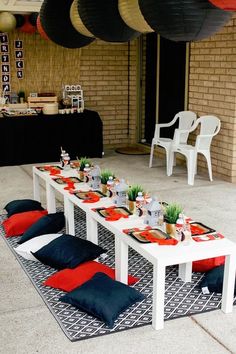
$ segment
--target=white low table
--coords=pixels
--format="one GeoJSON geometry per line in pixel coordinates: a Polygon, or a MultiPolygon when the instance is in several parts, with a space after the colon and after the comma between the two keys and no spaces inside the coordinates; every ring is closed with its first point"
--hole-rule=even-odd
{"type": "MultiPolygon", "coordinates": [[[[192,262],[198,260],[221,256],[226,256],[221,310],[226,313],[232,312],[233,304],[236,267],[236,244],[225,238],[219,240],[200,242],[191,241],[190,244],[180,243],[175,246],[161,246],[152,243],[148,244],[144,244],[140,243],[124,233],[123,229],[135,227],[142,228],[146,226],[143,222],[143,219],[136,216],[131,216],[127,219],[121,219],[118,221],[107,221],[97,213],[90,209],[101,207],[107,207],[113,204],[109,198],[102,198],[99,202],[90,204],[84,203],[74,195],[65,190],[63,185],[57,184],[47,172],[41,172],[35,166],[33,169],[34,191],[34,196],[36,200],[40,200],[40,188],[39,179],[42,178],[46,183],[47,206],[49,212],[55,212],[55,189],[64,196],[64,206],[67,228],[68,233],[75,235],[74,220],[74,205],[76,205],[86,212],[87,238],[94,243],[98,242],[97,222],[98,222],[114,234],[115,238],[115,253],[116,279],[127,284],[128,272],[128,247],[132,248],[153,264],[153,305],[152,324],[155,330],[164,328],[164,304],[165,282],[166,267],[172,265],[179,265],[179,276],[184,282],[191,281],[192,269],[192,262]]],[[[64,176],[77,176],[76,171],[70,170],[61,174],[64,176]]],[[[87,190],[89,186],[84,183],[80,183],[77,188],[87,190]]]]}

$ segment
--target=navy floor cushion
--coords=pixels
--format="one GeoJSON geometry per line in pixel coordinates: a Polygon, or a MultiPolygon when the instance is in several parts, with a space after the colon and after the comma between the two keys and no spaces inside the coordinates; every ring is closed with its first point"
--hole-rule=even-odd
{"type": "MultiPolygon", "coordinates": [[[[201,289],[205,288],[206,291],[208,287],[209,292],[211,292],[222,293],[223,285],[224,269],[224,265],[219,266],[207,272],[204,277],[200,284],[201,289]]],[[[236,296],[236,281],[235,283],[234,293],[236,296]]]]}
{"type": "Polygon", "coordinates": [[[104,322],[110,328],[114,327],[114,322],[120,314],[133,304],[144,299],[143,295],[135,289],[112,279],[104,273],[98,272],[88,281],[62,297],[59,300],[63,302],[68,303],[90,314],[104,322]]]}
{"type": "Polygon", "coordinates": [[[23,212],[38,210],[44,210],[44,209],[41,205],[41,203],[35,200],[27,199],[22,199],[20,200],[14,200],[8,203],[4,208],[7,212],[9,217],[15,214],[23,212]]]}
{"type": "Polygon", "coordinates": [[[23,234],[21,238],[18,242],[18,244],[21,244],[35,237],[45,234],[49,234],[56,233],[62,230],[65,225],[65,220],[64,213],[62,212],[56,212],[58,213],[54,213],[46,215],[39,220],[35,223],[23,234]]]}
{"type": "Polygon", "coordinates": [[[102,253],[107,252],[103,248],[89,241],[67,234],[63,234],[63,235],[57,238],[36,252],[32,252],[33,256],[43,263],[57,269],[74,268],[80,264],[84,262],[96,259],[102,253]]]}

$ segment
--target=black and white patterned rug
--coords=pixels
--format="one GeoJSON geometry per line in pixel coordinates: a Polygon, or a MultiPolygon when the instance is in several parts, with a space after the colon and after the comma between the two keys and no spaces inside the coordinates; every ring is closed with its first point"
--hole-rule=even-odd
{"type": "MultiPolygon", "coordinates": [[[[129,273],[141,279],[133,286],[145,295],[145,299],[141,302],[133,305],[119,316],[113,329],[107,328],[102,322],[70,305],[57,301],[64,292],[48,287],[42,285],[43,281],[56,271],[56,270],[37,262],[27,260],[16,254],[13,248],[17,246],[17,237],[9,238],[5,238],[2,226],[0,226],[0,233],[15,256],[49,309],[68,338],[72,341],[76,341],[93,337],[130,329],[137,327],[151,324],[152,316],[152,266],[147,260],[131,249],[129,251],[129,273]]],[[[165,320],[196,314],[203,312],[219,309],[221,305],[221,294],[212,293],[208,295],[203,295],[199,287],[199,283],[203,275],[199,273],[193,273],[192,279],[192,283],[185,283],[178,278],[177,267],[172,266],[167,268],[165,286],[165,320]]],[[[100,257],[99,261],[106,264],[111,267],[114,267],[114,237],[110,232],[100,225],[98,226],[99,235],[99,245],[108,250],[106,259],[100,257]]],[[[75,207],[75,218],[76,236],[84,238],[86,234],[86,225],[84,212],[75,207]]],[[[6,217],[2,216],[0,222],[6,217]]]]}

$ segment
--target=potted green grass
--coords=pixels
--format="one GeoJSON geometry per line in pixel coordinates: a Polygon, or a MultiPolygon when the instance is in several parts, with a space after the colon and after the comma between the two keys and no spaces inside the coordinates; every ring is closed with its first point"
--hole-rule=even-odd
{"type": "Polygon", "coordinates": [[[24,103],[25,99],[25,92],[22,90],[21,89],[18,93],[19,101],[20,103],[24,103]]]}
{"type": "Polygon", "coordinates": [[[102,189],[102,193],[106,194],[107,192],[107,183],[109,179],[110,176],[114,178],[112,179],[115,179],[115,176],[113,172],[108,169],[106,169],[101,171],[101,181],[102,189]]]}
{"type": "Polygon", "coordinates": [[[179,217],[179,214],[183,212],[183,208],[180,204],[176,203],[172,203],[167,205],[164,211],[164,219],[166,223],[166,231],[169,235],[173,237],[175,236],[175,232],[176,230],[175,225],[179,217]]]}
{"type": "Polygon", "coordinates": [[[83,180],[84,176],[84,169],[86,165],[92,166],[91,165],[91,161],[86,157],[81,157],[79,160],[78,158],[76,159],[80,162],[79,163],[80,179],[83,180]]]}
{"type": "Polygon", "coordinates": [[[144,195],[144,190],[142,186],[137,184],[135,185],[130,186],[127,193],[128,197],[128,204],[129,210],[133,213],[135,212],[136,208],[136,199],[138,195],[139,192],[142,192],[144,195]]]}

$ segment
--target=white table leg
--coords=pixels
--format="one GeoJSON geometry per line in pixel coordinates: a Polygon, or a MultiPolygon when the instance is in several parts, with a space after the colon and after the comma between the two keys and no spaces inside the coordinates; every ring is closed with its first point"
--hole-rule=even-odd
{"type": "Polygon", "coordinates": [[[71,202],[65,195],[64,198],[64,210],[66,225],[66,233],[67,233],[71,235],[75,235],[75,230],[74,213],[74,206],[73,202],[71,202]]]}
{"type": "Polygon", "coordinates": [[[33,172],[33,196],[34,200],[36,200],[40,202],[40,189],[39,176],[33,172]]]}
{"type": "Polygon", "coordinates": [[[119,238],[120,237],[115,236],[115,276],[116,280],[120,281],[126,284],[128,283],[128,245],[119,238]]]}
{"type": "Polygon", "coordinates": [[[223,312],[227,313],[232,312],[233,308],[234,290],[235,281],[236,265],[236,254],[226,255],[224,270],[223,290],[222,295],[222,304],[221,308],[223,312]]]}
{"type": "Polygon", "coordinates": [[[187,282],[191,282],[192,274],[192,262],[188,262],[188,263],[179,264],[178,275],[178,276],[182,281],[187,282]]]}
{"type": "Polygon", "coordinates": [[[46,191],[47,209],[48,213],[55,213],[56,211],[56,206],[55,191],[54,189],[48,181],[46,183],[46,191]]]}
{"type": "Polygon", "coordinates": [[[153,300],[152,321],[152,325],[155,330],[163,329],[164,325],[164,306],[165,284],[165,275],[166,267],[157,261],[153,266],[153,300]]]}
{"type": "Polygon", "coordinates": [[[96,244],[98,244],[98,232],[97,221],[88,214],[90,213],[86,213],[86,224],[87,236],[87,240],[88,240],[96,244]]]}

